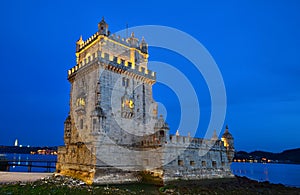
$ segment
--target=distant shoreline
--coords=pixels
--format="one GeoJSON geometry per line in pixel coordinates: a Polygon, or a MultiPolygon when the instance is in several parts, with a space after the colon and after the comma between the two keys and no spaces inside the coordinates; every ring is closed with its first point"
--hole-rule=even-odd
{"type": "Polygon", "coordinates": [[[32,147],[22,146],[24,147],[16,146],[0,146],[0,154],[7,154],[11,153],[22,154],[51,154],[56,155],[57,153],[57,146],[47,147],[49,146],[41,147],[32,147]]]}
{"type": "Polygon", "coordinates": [[[235,155],[233,161],[236,162],[252,162],[257,163],[255,162],[268,163],[287,164],[300,164],[300,148],[295,148],[297,149],[293,149],[285,150],[279,153],[275,153],[262,151],[255,151],[251,152],[239,151],[235,152],[235,155]]]}

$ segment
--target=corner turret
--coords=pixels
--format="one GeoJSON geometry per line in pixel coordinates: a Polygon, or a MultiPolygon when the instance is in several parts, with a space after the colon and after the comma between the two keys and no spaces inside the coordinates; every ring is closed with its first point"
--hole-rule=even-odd
{"type": "Polygon", "coordinates": [[[159,138],[160,142],[161,143],[170,141],[169,140],[169,136],[170,138],[169,131],[169,127],[167,123],[165,121],[162,115],[160,115],[160,116],[155,124],[154,128],[156,136],[157,137],[159,138]]]}
{"type": "Polygon", "coordinates": [[[221,140],[224,142],[224,146],[226,149],[226,151],[229,163],[230,162],[232,162],[232,158],[233,160],[235,150],[234,149],[234,139],[230,132],[229,134],[228,125],[226,125],[225,131],[223,135],[222,136],[221,140]]]}
{"type": "Polygon", "coordinates": [[[144,37],[143,36],[140,44],[140,49],[143,53],[148,54],[148,45],[145,41],[144,37]]]}
{"type": "Polygon", "coordinates": [[[84,42],[82,38],[82,34],[79,39],[76,43],[76,52],[78,52],[82,46],[83,46],[84,42]]]}
{"type": "Polygon", "coordinates": [[[218,139],[218,137],[215,129],[213,135],[211,139],[213,141],[217,141],[218,139]]]}
{"type": "Polygon", "coordinates": [[[103,16],[102,19],[98,24],[98,31],[100,34],[101,35],[109,36],[108,25],[105,21],[103,16]]]}

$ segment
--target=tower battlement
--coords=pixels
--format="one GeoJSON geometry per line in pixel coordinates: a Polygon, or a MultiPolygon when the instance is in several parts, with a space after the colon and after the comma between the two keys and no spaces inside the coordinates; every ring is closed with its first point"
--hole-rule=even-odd
{"type": "Polygon", "coordinates": [[[125,71],[129,74],[134,74],[142,79],[145,78],[148,82],[153,84],[155,82],[156,78],[155,72],[149,70],[147,66],[148,60],[148,45],[145,41],[143,37],[140,42],[135,36],[133,32],[130,37],[126,38],[122,38],[113,34],[111,35],[108,29],[108,24],[102,19],[98,26],[98,31],[84,41],[81,35],[79,40],[76,43],[76,65],[72,68],[68,70],[68,78],[72,78],[79,70],[84,68],[92,63],[99,61],[111,68],[121,73],[125,71]]]}
{"type": "Polygon", "coordinates": [[[98,51],[85,58],[78,64],[68,70],[68,79],[74,77],[78,71],[82,68],[87,67],[92,64],[97,62],[101,62],[107,65],[107,68],[109,68],[115,71],[120,73],[133,74],[133,76],[140,78],[140,80],[144,80],[151,83],[152,84],[154,84],[156,80],[156,72],[150,70],[145,68],[145,66],[138,65],[132,66],[132,62],[123,60],[122,58],[114,56],[113,54],[106,53],[99,51],[98,51]]]}
{"type": "Polygon", "coordinates": [[[142,53],[147,54],[147,52],[141,48],[142,44],[145,44],[145,40],[143,38],[140,42],[135,36],[134,38],[134,33],[131,34],[131,37],[127,38],[124,38],[119,35],[113,34],[108,36],[102,35],[98,32],[96,32],[87,39],[85,40],[86,41],[82,40],[82,36],[77,42],[77,44],[80,46],[77,48],[77,52],[79,52],[85,49],[96,42],[102,39],[109,39],[110,41],[114,41],[115,43],[124,46],[122,47],[133,48],[137,50],[137,51],[142,53]],[[135,39],[136,40],[133,45],[133,43],[131,43],[131,39],[135,39]]]}

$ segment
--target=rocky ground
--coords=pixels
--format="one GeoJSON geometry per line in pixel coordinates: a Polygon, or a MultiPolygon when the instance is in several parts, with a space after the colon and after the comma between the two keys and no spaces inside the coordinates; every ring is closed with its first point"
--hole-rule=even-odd
{"type": "Polygon", "coordinates": [[[0,184],[0,194],[6,195],[17,194],[91,194],[156,194],[300,194],[300,188],[293,188],[280,185],[271,184],[267,182],[256,182],[243,177],[239,177],[227,179],[216,179],[192,181],[177,181],[170,183],[165,186],[160,186],[148,184],[134,183],[136,184],[112,185],[87,185],[82,181],[59,175],[53,175],[37,181],[31,182],[22,182],[4,183],[0,184]]]}
{"type": "Polygon", "coordinates": [[[45,177],[53,175],[53,173],[41,173],[23,172],[8,172],[0,171],[0,183],[10,183],[18,181],[21,182],[32,182],[40,179],[45,177]]]}

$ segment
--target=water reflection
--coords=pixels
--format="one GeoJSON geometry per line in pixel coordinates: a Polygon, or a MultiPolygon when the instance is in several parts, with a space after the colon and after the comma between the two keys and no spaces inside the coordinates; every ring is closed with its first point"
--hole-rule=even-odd
{"type": "Polygon", "coordinates": [[[290,164],[286,164],[256,163],[240,163],[234,162],[231,166],[232,173],[239,176],[245,176],[251,179],[253,179],[259,181],[268,181],[272,183],[280,183],[285,185],[292,186],[300,187],[300,165],[290,164]]]}
{"type": "MultiPolygon", "coordinates": [[[[51,163],[49,165],[55,167],[55,162],[57,160],[57,156],[55,155],[50,155],[30,154],[6,154],[5,157],[8,160],[13,161],[12,164],[16,164],[15,165],[10,167],[10,171],[15,172],[26,172],[30,170],[30,171],[35,172],[43,172],[47,171],[47,169],[43,167],[39,168],[40,167],[34,167],[35,165],[40,166],[46,166],[48,165],[47,162],[27,162],[30,161],[36,161],[34,160],[40,161],[38,160],[45,161],[55,161],[51,163]],[[28,165],[32,164],[33,166],[29,168],[28,165]]],[[[55,170],[55,168],[50,168],[50,172],[54,172],[55,170]]]]}

